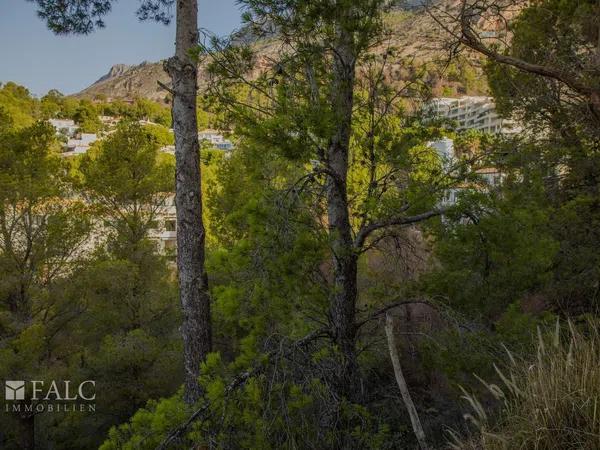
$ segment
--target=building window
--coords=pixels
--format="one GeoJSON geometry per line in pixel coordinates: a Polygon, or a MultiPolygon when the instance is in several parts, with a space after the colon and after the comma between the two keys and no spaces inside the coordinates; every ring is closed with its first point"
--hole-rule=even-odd
{"type": "Polygon", "coordinates": [[[171,232],[177,231],[176,230],[176,220],[172,219],[171,219],[165,221],[165,230],[171,232]]]}

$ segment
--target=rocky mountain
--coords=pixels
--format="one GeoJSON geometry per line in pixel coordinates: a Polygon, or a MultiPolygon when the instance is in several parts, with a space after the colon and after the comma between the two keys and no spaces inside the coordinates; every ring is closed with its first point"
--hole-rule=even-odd
{"type": "MultiPolygon", "coordinates": [[[[411,7],[395,10],[385,17],[391,31],[389,41],[375,50],[380,53],[387,52],[390,45],[396,49],[394,59],[388,68],[387,75],[390,82],[399,84],[418,73],[429,86],[434,95],[452,96],[459,95],[476,95],[486,93],[486,84],[482,74],[479,57],[467,54],[457,65],[448,66],[447,61],[448,54],[444,46],[443,33],[433,19],[423,10],[414,6],[421,0],[410,0],[411,7]]],[[[158,82],[170,85],[170,79],[164,71],[162,62],[145,62],[139,65],[131,66],[119,64],[112,67],[109,72],[83,91],[75,95],[75,97],[117,99],[131,99],[141,97],[157,101],[167,101],[167,92],[159,86],[158,82]]],[[[258,67],[268,67],[270,58],[277,50],[276,38],[269,41],[257,41],[253,43],[258,56],[258,67]]],[[[440,0],[451,7],[456,0],[440,0]]],[[[199,84],[202,85],[203,71],[199,70],[199,84]]],[[[241,41],[252,40],[247,35],[241,41]]]]}
{"type": "Polygon", "coordinates": [[[108,73],[99,78],[94,84],[96,84],[115,78],[124,74],[133,66],[122,64],[117,64],[112,66],[108,73]]]}
{"type": "Polygon", "coordinates": [[[77,97],[92,98],[103,97],[107,99],[131,99],[140,97],[162,102],[166,97],[166,92],[158,86],[158,81],[168,84],[170,80],[169,76],[164,72],[162,62],[150,63],[152,62],[144,62],[138,65],[130,66],[122,64],[117,64],[110,68],[109,72],[100,78],[92,85],[75,95],[77,97]]]}

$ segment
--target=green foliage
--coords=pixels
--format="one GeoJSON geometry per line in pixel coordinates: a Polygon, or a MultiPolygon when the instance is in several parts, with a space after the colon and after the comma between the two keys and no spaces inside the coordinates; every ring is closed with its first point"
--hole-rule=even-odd
{"type": "MultiPolygon", "coordinates": [[[[544,0],[527,6],[511,25],[512,39],[508,54],[533,64],[550,67],[564,72],[564,79],[578,80],[597,92],[599,78],[596,71],[581,68],[586,67],[592,68],[597,62],[597,55],[594,49],[598,41],[598,33],[595,18],[598,13],[598,4],[592,0],[569,2],[558,0],[544,0]]],[[[561,82],[490,61],[486,69],[492,92],[502,113],[507,115],[512,114],[538,131],[544,130],[558,140],[567,138],[571,141],[579,136],[584,141],[592,137],[598,140],[598,116],[592,110],[587,99],[573,97],[572,92],[561,82]]]]}
{"type": "MultiPolygon", "coordinates": [[[[322,448],[327,449],[339,448],[339,443],[344,442],[344,448],[385,449],[394,447],[390,428],[380,422],[367,408],[346,402],[341,406],[344,435],[340,436],[335,428],[323,428],[317,419],[321,416],[327,421],[326,411],[330,409],[332,399],[328,388],[317,378],[308,379],[302,385],[286,381],[279,370],[252,376],[234,390],[228,389],[227,384],[232,375],[231,370],[222,360],[220,354],[212,353],[203,365],[201,381],[206,393],[205,399],[208,410],[204,422],[192,425],[180,441],[172,448],[186,448],[190,445],[208,445],[212,442],[218,449],[237,448],[262,450],[275,449],[322,448]]],[[[179,395],[156,403],[152,402],[144,409],[138,411],[128,423],[112,429],[101,449],[130,449],[140,445],[157,446],[166,436],[167,432],[176,427],[187,415],[181,413],[187,409],[179,395]]]]}
{"type": "MultiPolygon", "coordinates": [[[[445,76],[450,82],[460,83],[463,94],[474,93],[482,93],[486,92],[488,88],[485,78],[478,74],[471,61],[467,58],[458,56],[446,67],[445,76]]],[[[444,96],[452,96],[452,88],[449,95],[443,93],[444,96]]],[[[449,87],[444,88],[448,89],[449,87]]]]}
{"type": "Polygon", "coordinates": [[[496,330],[498,334],[498,338],[507,347],[512,351],[522,355],[527,354],[535,343],[536,333],[538,327],[547,327],[556,321],[556,316],[547,311],[536,314],[522,312],[522,306],[517,303],[512,303],[506,310],[496,323],[496,330]]]}
{"type": "MultiPolygon", "coordinates": [[[[198,447],[264,449],[409,448],[414,441],[381,337],[378,308],[408,297],[437,299],[441,326],[425,336],[401,337],[412,348],[403,358],[410,388],[432,440],[457,412],[458,385],[473,387],[473,373],[493,378],[492,365],[512,360],[498,349],[500,343],[519,354],[509,376],[497,374],[509,390],[486,386],[504,401],[499,421],[483,426],[485,448],[540,448],[597,447],[598,334],[594,326],[539,348],[537,360],[529,359],[535,329],[554,319],[548,309],[567,315],[598,310],[600,273],[598,122],[591,107],[556,82],[490,63],[486,69],[500,112],[520,118],[531,134],[502,140],[476,132],[453,133],[447,125],[409,115],[409,103],[387,85],[378,68],[395,57],[392,47],[385,55],[369,53],[390,26],[412,19],[413,13],[397,12],[384,16],[388,1],[244,0],[247,26],[265,23],[277,29],[282,43],[300,44],[277,56],[280,61],[248,82],[241,82],[256,62],[252,48],[241,45],[221,48],[219,40],[199,49],[213,58],[207,94],[200,98],[199,126],[234,129],[241,145],[231,154],[201,149],[208,236],[207,266],[210,277],[215,350],[203,364],[201,377],[206,413],[173,448],[198,447]],[[345,49],[357,57],[361,75],[353,84],[352,126],[348,159],[347,196],[352,242],[367,224],[393,223],[375,231],[364,245],[350,244],[359,264],[355,328],[361,386],[334,386],[336,372],[344,359],[331,330],[332,259],[334,234],[327,219],[330,162],[326,150],[340,129],[337,99],[336,55],[330,48],[348,30],[345,49]],[[458,205],[425,230],[401,230],[394,219],[432,210],[451,187],[460,192],[458,205]],[[427,142],[446,136],[454,138],[458,166],[449,171],[427,142]],[[505,175],[502,186],[488,187],[474,170],[494,166],[505,175]],[[360,404],[344,398],[344,389],[360,392],[360,404]],[[307,335],[315,338],[300,346],[291,343],[307,335]]],[[[55,448],[139,449],[157,447],[170,430],[184,423],[193,411],[176,391],[182,380],[176,287],[171,267],[149,237],[173,191],[174,160],[159,147],[174,144],[168,108],[143,98],[133,102],[73,99],[52,90],[38,102],[24,88],[8,82],[0,93],[0,379],[96,379],[98,394],[96,415],[61,414],[36,416],[37,433],[55,448]],[[71,165],[58,156],[53,129],[36,119],[73,118],[84,132],[104,132],[99,114],[123,119],[117,129],[71,165]]],[[[532,3],[514,21],[511,54],[539,64],[555,64],[593,84],[596,74],[573,63],[597,44],[597,6],[591,1],[545,0],[532,3]]],[[[444,95],[487,90],[471,63],[460,57],[447,67],[444,95]]],[[[404,70],[422,84],[437,87],[443,75],[435,65],[401,61],[404,70]]],[[[0,425],[0,447],[19,448],[25,421],[14,415],[0,425]]],[[[92,18],[92,23],[52,22],[56,31],[87,30],[107,11],[87,9],[73,19],[92,18]]],[[[489,418],[473,396],[469,399],[481,416],[472,416],[482,424],[489,418]]]]}
{"type": "Polygon", "coordinates": [[[97,101],[96,105],[99,111],[104,115],[116,117],[120,117],[136,121],[141,120],[152,122],[165,127],[171,127],[171,114],[169,108],[156,102],[147,99],[139,98],[130,103],[120,100],[116,100],[109,102],[97,101]]]}
{"type": "MultiPolygon", "coordinates": [[[[0,246],[0,358],[0,375],[4,379],[69,380],[74,384],[84,380],[95,380],[98,391],[95,414],[68,412],[36,415],[36,429],[58,448],[91,448],[99,444],[106,429],[127,419],[150,399],[173,394],[180,382],[181,347],[177,331],[176,291],[167,265],[147,236],[158,207],[162,205],[172,184],[173,160],[158,153],[158,144],[140,125],[125,123],[109,138],[83,158],[78,177],[73,177],[74,169],[58,154],[53,127],[41,122],[24,128],[10,128],[11,118],[3,112],[5,119],[0,134],[0,226],[4,231],[0,246]]],[[[0,425],[3,449],[22,448],[21,440],[29,433],[24,418],[14,414],[0,425]]]]}
{"type": "Polygon", "coordinates": [[[430,229],[436,240],[433,257],[440,265],[432,264],[433,269],[421,279],[421,283],[428,295],[445,298],[450,306],[472,317],[482,318],[490,323],[498,319],[509,305],[541,293],[542,298],[547,298],[545,293],[553,282],[553,269],[560,255],[561,242],[554,229],[556,211],[546,193],[545,169],[540,166],[534,153],[536,148],[517,143],[519,151],[514,150],[515,141],[494,140],[476,133],[460,133],[455,140],[455,152],[463,158],[479,161],[478,165],[498,167],[503,173],[503,184],[490,189],[474,174],[469,174],[468,183],[459,190],[460,200],[458,210],[449,216],[446,222],[430,229]]]}
{"type": "Polygon", "coordinates": [[[40,104],[41,114],[43,119],[58,118],[74,118],[79,105],[79,101],[73,98],[64,96],[63,94],[56,90],[50,90],[46,95],[42,97],[40,104]]]}
{"type": "Polygon", "coordinates": [[[4,85],[0,84],[0,109],[3,109],[12,119],[13,125],[19,128],[32,125],[38,116],[39,106],[39,102],[32,97],[26,88],[13,82],[4,83],[4,85]]]}
{"type": "Polygon", "coordinates": [[[83,184],[91,199],[98,205],[109,220],[109,224],[125,242],[120,243],[125,246],[134,246],[126,251],[132,251],[147,235],[149,229],[153,226],[158,214],[164,209],[173,187],[174,161],[169,155],[159,153],[159,146],[153,135],[149,134],[142,126],[134,122],[123,122],[116,131],[106,139],[95,149],[91,150],[82,157],[80,169],[84,179],[83,184]]]}
{"type": "MultiPolygon", "coordinates": [[[[68,326],[78,314],[81,304],[79,299],[72,300],[67,294],[71,277],[84,262],[82,251],[89,232],[90,224],[88,208],[79,200],[69,197],[71,184],[66,165],[55,150],[54,130],[46,124],[38,122],[30,126],[18,128],[5,127],[0,132],[0,226],[3,231],[0,246],[0,355],[1,360],[0,375],[4,379],[34,379],[39,380],[64,379],[71,351],[68,347],[68,326]]],[[[0,426],[1,433],[6,437],[6,448],[19,448],[19,440],[26,431],[21,429],[25,420],[17,415],[7,417],[0,426]]]]}
{"type": "Polygon", "coordinates": [[[429,284],[428,292],[432,295],[448,296],[449,305],[462,311],[492,319],[503,312],[507,306],[527,294],[543,287],[551,279],[550,272],[559,245],[550,233],[548,212],[533,203],[525,205],[507,197],[497,198],[491,202],[478,196],[471,200],[463,195],[463,202],[474,201],[463,207],[482,212],[476,222],[462,223],[447,227],[440,227],[436,249],[436,257],[442,264],[442,268],[427,275],[424,282],[429,284]]]}
{"type": "Polygon", "coordinates": [[[232,348],[241,347],[240,360],[249,363],[255,356],[261,338],[272,333],[290,333],[299,337],[309,330],[301,313],[301,306],[315,305],[319,309],[324,306],[323,292],[316,280],[318,264],[323,256],[322,237],[303,205],[304,199],[287,198],[281,188],[285,180],[294,179],[297,170],[285,160],[273,156],[259,147],[241,146],[230,158],[223,160],[208,191],[210,195],[208,203],[213,232],[219,239],[207,262],[208,268],[217,282],[213,292],[216,325],[215,330],[231,341],[232,348]]]}
{"type": "Polygon", "coordinates": [[[102,123],[98,117],[98,110],[94,104],[86,100],[81,100],[73,115],[73,119],[80,128],[81,131],[85,133],[98,133],[102,127],[102,123]]]}
{"type": "Polygon", "coordinates": [[[160,125],[150,124],[144,125],[144,130],[154,138],[156,142],[162,146],[174,145],[174,135],[172,131],[165,127],[160,125]]]}
{"type": "Polygon", "coordinates": [[[180,393],[179,395],[159,401],[149,401],[146,407],[136,412],[129,423],[111,429],[108,435],[108,439],[98,448],[101,450],[135,450],[141,448],[156,448],[169,431],[187,418],[189,413],[188,409],[183,402],[180,393]]]}
{"type": "Polygon", "coordinates": [[[483,330],[473,331],[450,328],[441,330],[433,334],[430,339],[424,340],[419,347],[424,368],[432,373],[439,375],[443,374],[458,399],[459,386],[471,385],[473,373],[483,376],[490,376],[493,362],[500,352],[494,348],[494,338],[492,334],[483,330]],[[457,348],[463,349],[457,353],[457,348]]]}
{"type": "Polygon", "coordinates": [[[127,115],[133,119],[142,120],[147,120],[166,127],[171,127],[171,113],[169,108],[152,101],[141,98],[137,98],[129,111],[127,115]]]}
{"type": "MultiPolygon", "coordinates": [[[[572,95],[558,82],[490,62],[488,69],[490,84],[500,110],[503,114],[514,116],[535,132],[519,143],[511,162],[512,166],[528,174],[537,172],[552,220],[549,225],[553,239],[561,244],[554,260],[552,274],[554,281],[548,290],[551,301],[557,307],[575,314],[596,309],[598,300],[597,283],[600,278],[600,262],[595,253],[590,250],[596,246],[599,238],[594,225],[598,222],[598,175],[600,171],[600,161],[596,155],[599,141],[597,116],[592,114],[587,101],[572,100],[572,95]]],[[[590,16],[597,6],[592,2],[564,2],[548,0],[527,7],[515,22],[511,54],[537,64],[548,64],[563,68],[569,76],[579,76],[579,71],[573,69],[576,57],[578,65],[590,63],[589,42],[596,42],[594,32],[590,32],[590,16]]],[[[594,83],[594,76],[581,78],[586,83],[594,83]]]]}
{"type": "Polygon", "coordinates": [[[222,114],[216,114],[210,110],[210,101],[209,101],[203,97],[199,97],[198,100],[197,121],[199,130],[208,129],[219,129],[223,123],[224,119],[222,114]]]}

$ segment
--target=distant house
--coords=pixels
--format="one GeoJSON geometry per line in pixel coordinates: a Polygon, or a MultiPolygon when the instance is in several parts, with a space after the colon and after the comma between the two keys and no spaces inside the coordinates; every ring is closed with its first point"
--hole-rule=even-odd
{"type": "Polygon", "coordinates": [[[91,144],[98,140],[97,134],[92,133],[80,133],[77,137],[68,140],[66,146],[66,150],[63,154],[63,156],[71,156],[86,153],[89,148],[90,148],[91,144]]]}
{"type": "Polygon", "coordinates": [[[169,145],[161,147],[160,151],[166,153],[174,155],[175,153],[175,146],[173,145],[169,145]]]}
{"type": "Polygon", "coordinates": [[[233,150],[234,147],[232,142],[228,140],[224,140],[223,142],[213,144],[215,148],[219,149],[220,150],[228,151],[233,150]]]}
{"type": "Polygon", "coordinates": [[[99,139],[95,133],[78,133],[79,128],[72,119],[49,119],[48,122],[57,130],[57,134],[67,139],[62,156],[71,156],[86,153],[92,143],[99,139]]]}
{"type": "Polygon", "coordinates": [[[198,133],[199,140],[202,142],[207,142],[212,145],[212,147],[220,150],[229,151],[234,149],[234,145],[231,141],[224,138],[221,132],[214,130],[203,130],[198,133]]]}
{"type": "Polygon", "coordinates": [[[112,127],[116,126],[119,122],[121,120],[117,117],[111,116],[100,115],[99,118],[103,125],[107,126],[112,127]]]}
{"type": "Polygon", "coordinates": [[[515,134],[523,130],[513,121],[501,117],[496,113],[495,104],[491,97],[476,97],[468,96],[459,98],[435,98],[425,106],[425,110],[435,116],[441,118],[445,118],[458,122],[458,130],[474,129],[489,133],[507,134],[508,135],[515,134]]]}

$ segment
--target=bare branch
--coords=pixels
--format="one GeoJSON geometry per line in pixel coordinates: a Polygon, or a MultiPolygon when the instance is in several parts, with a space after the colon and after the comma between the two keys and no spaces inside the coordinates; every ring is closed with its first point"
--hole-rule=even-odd
{"type": "Polygon", "coordinates": [[[398,216],[372,223],[363,227],[356,236],[354,246],[359,252],[363,247],[367,238],[374,232],[381,229],[392,226],[399,226],[408,225],[424,221],[430,218],[442,215],[449,209],[442,206],[442,208],[436,208],[426,212],[412,216],[398,216]]]}

